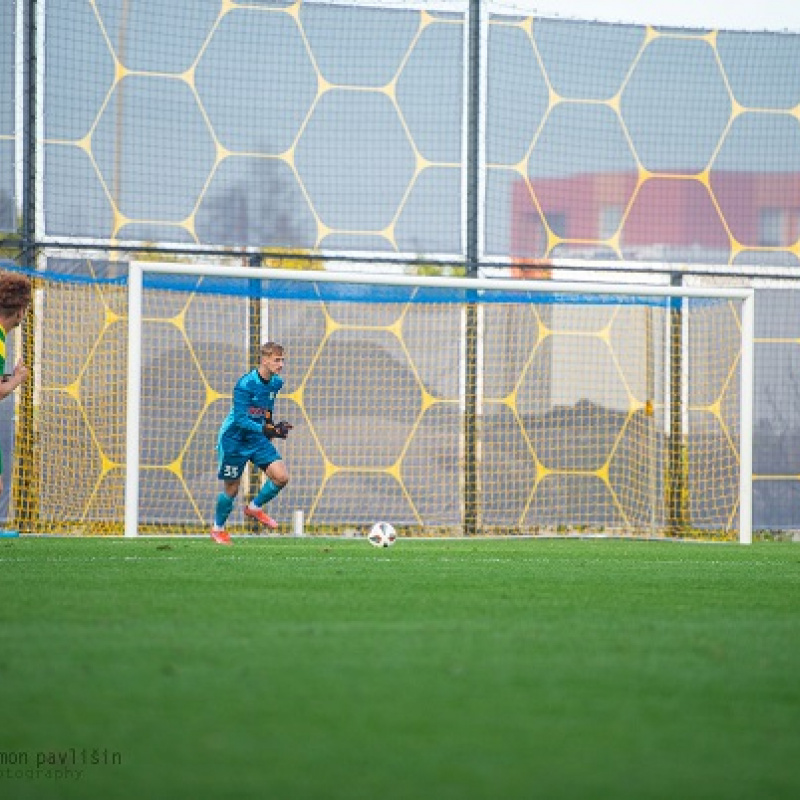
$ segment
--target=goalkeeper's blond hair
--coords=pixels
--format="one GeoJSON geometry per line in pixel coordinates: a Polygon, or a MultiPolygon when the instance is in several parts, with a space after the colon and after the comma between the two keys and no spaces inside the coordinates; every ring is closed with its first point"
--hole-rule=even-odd
{"type": "Polygon", "coordinates": [[[261,356],[269,356],[275,354],[280,355],[284,353],[284,348],[281,344],[271,341],[263,343],[260,350],[261,356]]]}

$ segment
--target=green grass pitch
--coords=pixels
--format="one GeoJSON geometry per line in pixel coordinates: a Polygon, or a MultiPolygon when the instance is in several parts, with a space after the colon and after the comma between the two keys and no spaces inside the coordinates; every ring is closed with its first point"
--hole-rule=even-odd
{"type": "Polygon", "coordinates": [[[61,798],[337,800],[445,800],[715,798],[800,798],[800,546],[787,543],[708,545],[605,540],[407,541],[389,550],[372,549],[364,540],[246,539],[227,549],[201,539],[82,540],[24,539],[0,541],[0,796],[13,800],[61,798]]]}

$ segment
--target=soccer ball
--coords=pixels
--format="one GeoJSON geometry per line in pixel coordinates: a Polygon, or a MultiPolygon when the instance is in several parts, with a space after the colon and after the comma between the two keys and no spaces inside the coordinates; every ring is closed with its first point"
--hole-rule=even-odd
{"type": "Polygon", "coordinates": [[[390,523],[381,521],[374,524],[370,530],[368,536],[368,540],[374,547],[388,547],[394,545],[397,537],[396,529],[390,523]]]}

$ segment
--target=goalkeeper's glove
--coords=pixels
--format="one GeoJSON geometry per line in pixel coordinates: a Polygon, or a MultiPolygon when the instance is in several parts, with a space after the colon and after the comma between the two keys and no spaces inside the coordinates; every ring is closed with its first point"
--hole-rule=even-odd
{"type": "Polygon", "coordinates": [[[286,439],[289,432],[293,427],[289,422],[284,420],[277,423],[273,423],[271,417],[265,418],[265,421],[262,430],[264,435],[270,440],[275,438],[286,439]]]}

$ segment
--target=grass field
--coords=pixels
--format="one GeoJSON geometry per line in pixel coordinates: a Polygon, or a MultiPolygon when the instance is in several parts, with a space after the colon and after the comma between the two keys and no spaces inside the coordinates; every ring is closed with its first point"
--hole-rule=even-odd
{"type": "Polygon", "coordinates": [[[613,541],[402,541],[392,550],[376,550],[362,541],[251,539],[226,549],[201,540],[83,540],[0,540],[0,798],[62,798],[338,800],[412,798],[443,800],[714,798],[800,798],[800,546],[780,542],[742,546],[613,541]]]}

